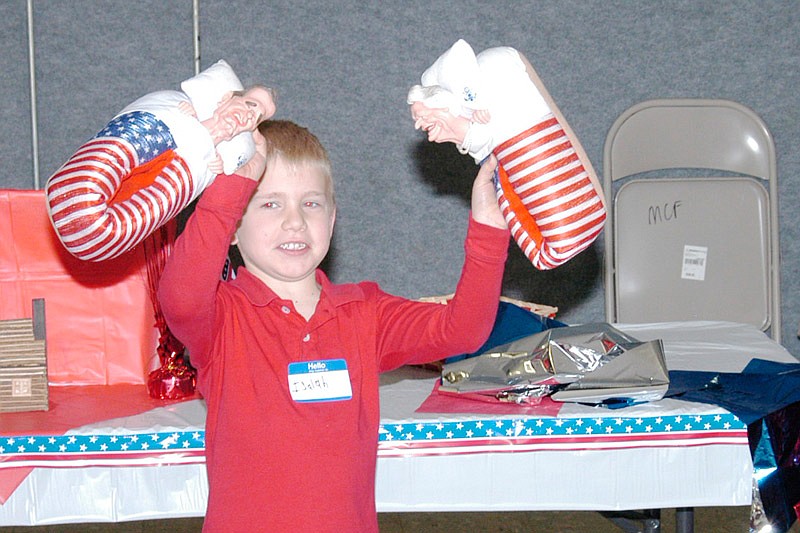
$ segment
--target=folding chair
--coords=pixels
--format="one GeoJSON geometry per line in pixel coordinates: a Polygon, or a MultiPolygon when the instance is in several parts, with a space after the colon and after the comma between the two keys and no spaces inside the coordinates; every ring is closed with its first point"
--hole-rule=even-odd
{"type": "Polygon", "coordinates": [[[646,101],[627,109],[612,125],[605,142],[603,187],[610,206],[604,231],[605,253],[606,317],[609,322],[652,322],[694,320],[722,320],[753,324],[780,343],[780,273],[777,178],[774,143],[765,123],[751,110],[730,100],[666,99],[646,101]]]}

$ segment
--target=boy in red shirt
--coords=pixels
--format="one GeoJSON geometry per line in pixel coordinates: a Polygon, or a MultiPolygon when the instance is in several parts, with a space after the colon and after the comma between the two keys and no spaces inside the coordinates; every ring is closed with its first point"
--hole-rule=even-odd
{"type": "Polygon", "coordinates": [[[496,200],[492,174],[497,164],[494,158],[482,166],[474,182],[463,269],[453,300],[447,305],[418,302],[384,293],[375,283],[333,284],[318,267],[329,249],[336,213],[330,162],[324,148],[308,130],[288,121],[269,121],[254,134],[259,152],[233,176],[222,175],[203,193],[164,270],[159,291],[160,302],[172,331],[188,347],[192,363],[198,370],[198,388],[207,402],[206,449],[209,495],[204,531],[240,531],[377,532],[378,526],[374,495],[379,419],[378,374],[410,363],[422,363],[476,350],[490,334],[496,312],[510,234],[496,200]],[[219,281],[230,243],[237,244],[245,265],[231,282],[219,281]]]}

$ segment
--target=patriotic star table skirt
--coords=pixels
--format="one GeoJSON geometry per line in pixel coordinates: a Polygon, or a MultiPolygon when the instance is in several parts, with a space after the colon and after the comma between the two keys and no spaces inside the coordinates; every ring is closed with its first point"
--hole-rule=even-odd
{"type": "MultiPolygon", "coordinates": [[[[613,410],[566,403],[556,412],[494,413],[456,406],[440,406],[439,412],[420,412],[418,407],[430,394],[438,374],[406,366],[382,377],[376,494],[378,511],[601,510],[749,505],[754,471],[745,423],[734,414],[718,405],[669,399],[613,410]]],[[[72,416],[72,426],[56,428],[27,416],[0,415],[0,502],[0,521],[3,525],[132,520],[203,515],[208,487],[203,463],[205,406],[199,398],[167,405],[150,402],[140,390],[93,396],[89,390],[57,391],[61,399],[50,413],[36,413],[43,418],[58,412],[61,427],[72,416]],[[88,403],[103,406],[101,415],[111,420],[87,421],[88,403]],[[139,414],[131,414],[128,393],[138,402],[139,414]],[[123,411],[109,409],[107,398],[117,399],[123,411]]],[[[621,331],[641,340],[662,339],[670,369],[740,372],[754,356],[782,362],[797,361],[784,348],[750,325],[716,322],[620,325],[621,331]]]]}

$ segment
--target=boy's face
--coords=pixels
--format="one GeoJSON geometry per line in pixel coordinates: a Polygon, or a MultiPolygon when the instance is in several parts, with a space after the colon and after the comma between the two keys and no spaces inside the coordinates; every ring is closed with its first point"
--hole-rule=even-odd
{"type": "Polygon", "coordinates": [[[248,270],[258,277],[279,294],[296,282],[315,282],[314,272],[328,252],[335,219],[335,209],[330,182],[315,166],[304,164],[294,167],[285,164],[282,158],[278,157],[268,165],[266,172],[246,209],[233,241],[237,245],[248,270]]]}

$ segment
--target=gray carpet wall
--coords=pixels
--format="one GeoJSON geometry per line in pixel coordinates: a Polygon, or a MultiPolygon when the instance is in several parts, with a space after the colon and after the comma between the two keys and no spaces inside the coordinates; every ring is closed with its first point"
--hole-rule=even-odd
{"type": "MultiPolygon", "coordinates": [[[[728,98],[750,107],[766,121],[775,139],[778,155],[784,344],[799,357],[800,345],[796,335],[800,316],[800,231],[794,217],[800,194],[800,92],[800,4],[795,1],[492,1],[422,1],[418,2],[199,0],[200,64],[203,69],[222,57],[232,64],[246,85],[263,82],[278,90],[278,117],[291,119],[312,129],[328,148],[333,160],[339,208],[334,244],[326,267],[335,281],[375,279],[387,290],[410,298],[453,292],[462,260],[470,186],[477,168],[468,156],[460,156],[453,145],[431,145],[414,128],[404,97],[424,69],[459,38],[464,38],[478,51],[501,44],[517,48],[531,61],[600,172],[606,134],[616,117],[631,105],[650,98],[673,97],[728,98]]],[[[193,0],[32,0],[40,183],[124,106],[149,91],[178,88],[179,82],[194,73],[193,0]]],[[[27,0],[0,1],[0,81],[0,188],[35,188],[28,59],[27,0]]],[[[601,241],[593,247],[562,267],[548,272],[536,271],[512,245],[504,289],[506,295],[560,307],[559,318],[569,323],[604,320],[601,241]]]]}

